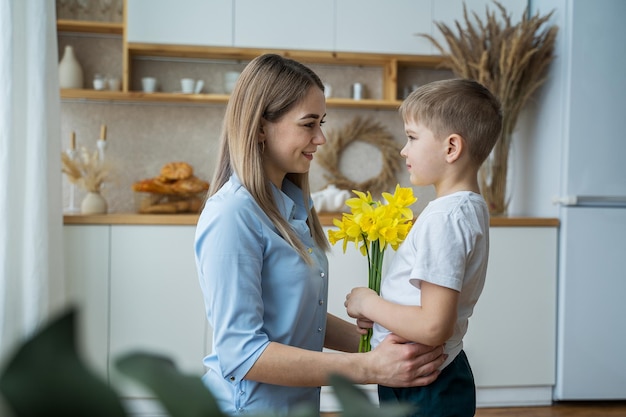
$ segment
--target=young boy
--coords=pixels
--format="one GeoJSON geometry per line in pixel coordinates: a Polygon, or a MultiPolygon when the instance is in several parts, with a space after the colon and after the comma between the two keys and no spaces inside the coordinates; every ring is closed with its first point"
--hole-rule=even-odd
{"type": "Polygon", "coordinates": [[[476,405],[473,375],[466,356],[462,349],[469,318],[483,288],[487,267],[489,244],[489,214],[487,206],[479,191],[478,170],[491,151],[502,130],[502,119],[499,101],[482,85],[472,80],[453,79],[435,82],[422,86],[408,96],[400,108],[408,140],[400,154],[405,158],[411,183],[416,186],[434,185],[436,196],[419,215],[405,242],[398,249],[382,282],[380,296],[367,288],[355,288],[347,295],[345,305],[350,316],[356,318],[360,329],[368,327],[374,322],[373,348],[390,332],[412,341],[434,346],[445,343],[445,353],[449,355],[436,381],[426,387],[396,388],[379,386],[380,402],[407,402],[416,405],[415,417],[474,416],[476,405]]]}

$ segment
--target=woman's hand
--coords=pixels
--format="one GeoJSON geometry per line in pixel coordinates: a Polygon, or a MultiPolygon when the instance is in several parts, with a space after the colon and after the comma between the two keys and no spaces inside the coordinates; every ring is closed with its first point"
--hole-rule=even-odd
{"type": "Polygon", "coordinates": [[[443,364],[447,356],[443,354],[443,346],[432,347],[416,343],[411,343],[407,340],[394,334],[389,334],[373,351],[366,353],[371,365],[369,370],[373,373],[370,382],[392,387],[426,386],[436,380],[440,372],[438,368],[443,364]]]}

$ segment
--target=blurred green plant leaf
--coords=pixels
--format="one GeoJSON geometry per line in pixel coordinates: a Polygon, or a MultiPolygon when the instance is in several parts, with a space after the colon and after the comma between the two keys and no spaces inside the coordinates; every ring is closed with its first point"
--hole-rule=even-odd
{"type": "MultiPolygon", "coordinates": [[[[120,357],[116,362],[117,368],[125,375],[141,383],[153,392],[170,415],[178,417],[226,417],[219,407],[214,397],[204,384],[199,376],[182,374],[176,367],[173,361],[166,357],[155,354],[143,352],[133,352],[120,357]]],[[[301,407],[290,413],[290,417],[319,417],[312,407],[301,407]]],[[[275,417],[275,414],[255,414],[256,417],[275,417]]]]}
{"type": "Polygon", "coordinates": [[[99,417],[127,417],[118,396],[108,385],[83,364],[78,355],[75,343],[75,328],[76,310],[70,309],[45,325],[27,341],[21,345],[0,375],[0,391],[4,397],[4,401],[11,409],[16,417],[82,416],[99,417]]]}
{"type": "Polygon", "coordinates": [[[168,358],[154,354],[142,352],[134,352],[122,356],[116,362],[117,368],[125,375],[141,383],[153,392],[170,415],[178,417],[227,417],[221,411],[214,397],[202,382],[199,376],[185,375],[178,371],[174,363],[168,358]]]}

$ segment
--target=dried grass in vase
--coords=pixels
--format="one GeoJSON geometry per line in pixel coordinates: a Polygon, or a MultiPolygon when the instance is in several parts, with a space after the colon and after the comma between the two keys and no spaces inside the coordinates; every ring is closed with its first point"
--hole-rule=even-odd
{"type": "Polygon", "coordinates": [[[530,16],[527,7],[520,22],[513,23],[505,8],[498,1],[494,2],[499,11],[499,17],[486,6],[486,21],[481,20],[476,13],[472,13],[475,23],[470,20],[464,3],[464,25],[455,20],[455,30],[440,22],[435,23],[448,45],[449,51],[430,35],[421,33],[445,56],[442,66],[451,69],[458,77],[473,79],[481,83],[501,100],[503,115],[503,132],[490,157],[482,167],[480,177],[481,191],[489,205],[491,214],[505,214],[508,206],[506,191],[509,152],[514,129],[521,110],[532,95],[543,83],[546,79],[548,68],[554,57],[554,45],[558,30],[557,26],[544,27],[550,18],[553,12],[543,16],[537,14],[530,16]]]}
{"type": "Polygon", "coordinates": [[[66,174],[70,182],[79,186],[88,192],[99,193],[103,184],[110,174],[110,170],[108,164],[100,159],[99,154],[97,150],[92,153],[82,146],[77,152],[75,158],[69,157],[71,156],[64,152],[61,154],[62,160],[62,172],[66,174]]]}

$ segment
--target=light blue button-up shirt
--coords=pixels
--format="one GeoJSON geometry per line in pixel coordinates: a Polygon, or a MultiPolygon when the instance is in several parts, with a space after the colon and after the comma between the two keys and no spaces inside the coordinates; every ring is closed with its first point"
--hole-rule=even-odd
{"type": "Polygon", "coordinates": [[[266,384],[243,379],[271,341],[315,351],[322,351],[326,326],[328,283],[328,262],[325,252],[316,246],[307,223],[302,191],[286,179],[281,190],[274,188],[274,196],[281,213],[293,228],[311,255],[314,264],[308,266],[297,252],[279,235],[270,220],[234,174],[225,185],[207,201],[197,225],[195,246],[196,262],[208,319],[213,331],[213,352],[203,360],[208,370],[203,379],[225,413],[234,414],[256,413],[264,411],[286,414],[295,406],[304,403],[319,408],[320,389],[316,387],[288,387],[266,384]]]}

